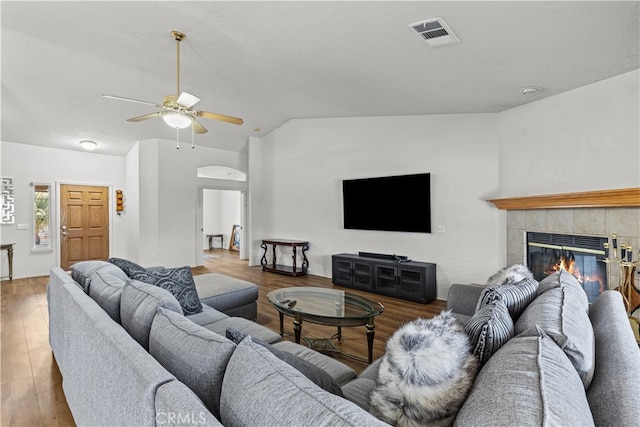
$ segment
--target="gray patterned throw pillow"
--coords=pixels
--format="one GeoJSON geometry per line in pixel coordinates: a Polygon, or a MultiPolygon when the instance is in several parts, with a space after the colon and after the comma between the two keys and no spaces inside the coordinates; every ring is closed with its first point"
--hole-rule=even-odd
{"type": "Polygon", "coordinates": [[[128,260],[120,258],[112,257],[106,261],[118,267],[123,271],[124,271],[127,276],[131,278],[131,274],[138,272],[144,272],[147,270],[138,264],[128,260]]]}
{"type": "Polygon", "coordinates": [[[199,314],[202,310],[202,305],[199,298],[190,268],[187,266],[182,267],[140,272],[132,272],[131,278],[137,280],[160,287],[170,292],[179,302],[185,315],[199,314]]]}

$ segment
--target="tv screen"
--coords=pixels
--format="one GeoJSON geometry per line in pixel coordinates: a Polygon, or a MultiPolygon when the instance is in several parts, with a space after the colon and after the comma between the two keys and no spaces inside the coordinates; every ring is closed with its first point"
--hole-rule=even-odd
{"type": "Polygon", "coordinates": [[[430,173],[407,175],[343,180],[343,203],[344,229],[352,229],[431,233],[430,173]]]}

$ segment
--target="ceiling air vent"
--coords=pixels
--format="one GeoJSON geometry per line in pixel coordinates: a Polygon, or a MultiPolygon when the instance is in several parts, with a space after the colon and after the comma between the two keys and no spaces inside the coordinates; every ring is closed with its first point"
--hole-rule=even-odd
{"type": "Polygon", "coordinates": [[[412,24],[408,25],[417,36],[431,46],[438,46],[456,43],[460,41],[458,37],[453,32],[446,22],[440,17],[430,19],[412,24]]]}

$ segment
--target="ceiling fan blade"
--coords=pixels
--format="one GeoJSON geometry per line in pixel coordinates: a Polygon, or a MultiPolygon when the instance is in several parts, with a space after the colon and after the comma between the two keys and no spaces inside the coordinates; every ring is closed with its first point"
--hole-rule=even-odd
{"type": "Polygon", "coordinates": [[[244,122],[242,118],[238,118],[221,114],[203,111],[196,111],[196,115],[205,118],[217,120],[226,122],[238,125],[242,125],[244,122]]]}
{"type": "Polygon", "coordinates": [[[155,103],[128,98],[117,96],[105,94],[102,94],[102,97],[119,100],[138,103],[148,105],[159,107],[161,107],[161,106],[155,103]]]}
{"type": "Polygon", "coordinates": [[[177,103],[187,108],[191,107],[200,101],[200,100],[201,99],[194,95],[190,94],[186,92],[182,92],[178,98],[177,103]]]}
{"type": "Polygon", "coordinates": [[[197,134],[203,134],[208,132],[209,131],[196,120],[194,119],[192,123],[193,123],[194,132],[197,134]]]}
{"type": "Polygon", "coordinates": [[[127,119],[127,121],[132,122],[138,122],[150,119],[156,117],[160,116],[160,113],[158,112],[154,112],[156,113],[151,113],[146,115],[135,117],[127,119]]]}

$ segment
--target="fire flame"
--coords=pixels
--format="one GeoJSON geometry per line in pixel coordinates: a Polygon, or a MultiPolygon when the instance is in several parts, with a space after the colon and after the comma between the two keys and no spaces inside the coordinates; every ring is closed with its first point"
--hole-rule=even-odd
{"type": "Polygon", "coordinates": [[[551,274],[557,271],[564,270],[568,272],[578,279],[578,280],[582,285],[586,282],[595,282],[599,283],[600,292],[604,292],[605,288],[604,279],[597,275],[583,275],[580,270],[579,266],[576,265],[575,258],[570,252],[568,252],[551,261],[551,265],[544,271],[548,274],[551,274]]]}

